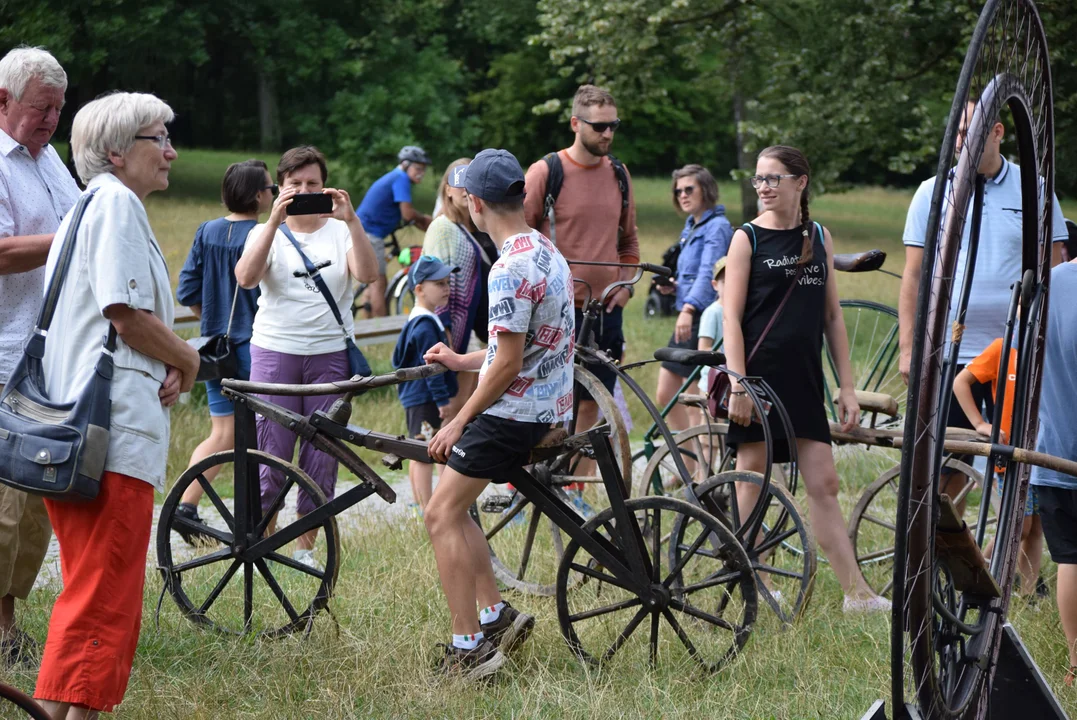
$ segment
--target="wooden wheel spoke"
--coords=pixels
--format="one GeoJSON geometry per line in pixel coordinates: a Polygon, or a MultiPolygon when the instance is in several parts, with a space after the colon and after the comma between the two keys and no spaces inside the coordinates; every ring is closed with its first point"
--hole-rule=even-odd
{"type": "Polygon", "coordinates": [[[570,563],[570,568],[582,574],[610,584],[630,592],[634,592],[628,584],[613,576],[591,567],[572,562],[574,563],[570,563]]]}
{"type": "Polygon", "coordinates": [[[189,518],[177,515],[173,515],[172,522],[172,529],[177,530],[183,529],[195,533],[210,537],[225,545],[231,545],[233,541],[233,535],[229,532],[223,531],[208,525],[203,521],[194,521],[189,518]]]}
{"type": "Polygon", "coordinates": [[[858,564],[893,558],[895,550],[894,546],[888,548],[871,552],[857,558],[858,564]]]}
{"type": "Polygon", "coordinates": [[[893,532],[896,532],[896,527],[893,523],[880,519],[866,512],[861,515],[862,518],[879,526],[884,527],[893,532]]]}
{"type": "Polygon", "coordinates": [[[266,511],[252,534],[254,537],[259,538],[263,536],[269,524],[282,506],[287,495],[294,483],[294,478],[289,475],[286,480],[283,486],[274,498],[272,503],[266,511]]]}
{"type": "Polygon", "coordinates": [[[203,490],[205,495],[209,497],[212,503],[227,525],[230,530],[234,532],[234,519],[231,513],[223,501],[210,482],[205,478],[204,474],[199,474],[196,479],[203,490]]]}
{"type": "MultiPolygon", "coordinates": [[[[680,573],[691,558],[700,551],[702,545],[708,538],[709,533],[704,531],[700,533],[691,546],[684,551],[676,566],[672,568],[670,572],[662,584],[668,588],[673,581],[680,573]]],[[[678,549],[684,549],[683,545],[678,549]]]]}
{"type": "Polygon", "coordinates": [[[216,600],[217,598],[227,585],[238,569],[241,565],[241,561],[236,559],[229,567],[210,593],[205,599],[200,607],[196,610],[196,614],[200,615],[204,615],[216,600]]]}
{"type": "Polygon", "coordinates": [[[321,580],[325,578],[325,571],[319,570],[275,552],[270,552],[266,554],[264,559],[271,559],[280,564],[299,571],[321,580]]]}
{"type": "Polygon", "coordinates": [[[766,539],[756,547],[749,549],[755,554],[762,555],[776,547],[791,537],[798,534],[798,530],[795,526],[790,529],[777,534],[771,537],[766,539]]]}
{"type": "MultiPolygon", "coordinates": [[[[652,575],[651,581],[656,583],[660,581],[661,577],[661,544],[662,539],[661,534],[661,510],[656,508],[653,515],[653,525],[651,529],[652,575]]],[[[655,615],[651,633],[657,633],[657,615],[655,615]]]]}
{"type": "Polygon", "coordinates": [[[650,663],[653,668],[657,662],[658,646],[658,635],[660,618],[660,614],[656,611],[651,611],[651,624],[649,642],[649,651],[650,663]]]}
{"type": "Polygon", "coordinates": [[[743,629],[719,617],[712,615],[678,599],[672,599],[670,602],[670,607],[703,621],[730,631],[739,634],[743,629]]]}
{"type": "Polygon", "coordinates": [[[543,515],[536,507],[533,512],[529,523],[521,556],[519,570],[517,574],[517,579],[523,582],[526,572],[539,523],[543,515]]]}
{"type": "Polygon", "coordinates": [[[229,546],[213,552],[173,566],[172,571],[175,575],[181,573],[200,567],[206,566],[232,557],[232,550],[229,546]]]}
{"type": "Polygon", "coordinates": [[[486,534],[487,542],[517,516],[529,502],[520,495],[521,499],[517,504],[512,506],[505,511],[501,513],[498,521],[486,534]]]}
{"type": "Polygon", "coordinates": [[[734,570],[721,573],[716,573],[701,581],[691,584],[676,589],[679,595],[686,596],[696,592],[720,585],[724,585],[740,579],[743,575],[743,571],[739,570],[734,570]]]}
{"type": "Polygon", "coordinates": [[[772,575],[776,575],[796,579],[803,579],[803,574],[792,571],[779,568],[761,562],[753,563],[753,569],[758,573],[762,572],[772,575]]]}
{"type": "Polygon", "coordinates": [[[256,566],[258,570],[274,595],[280,603],[292,622],[298,622],[299,616],[284,592],[274,577],[267,564],[263,558],[255,561],[256,566]]]}
{"type": "MultiPolygon", "coordinates": [[[[614,604],[582,612],[569,616],[569,621],[573,623],[598,617],[625,609],[637,606],[641,604],[640,598],[636,596],[614,604]]],[[[640,612],[646,612],[645,610],[640,612]]]]}
{"type": "Polygon", "coordinates": [[[695,658],[699,657],[698,651],[680,624],[668,608],[663,609],[663,614],[673,630],[690,655],[695,658]]]}
{"type": "Polygon", "coordinates": [[[650,611],[642,607],[634,616],[603,655],[601,660],[605,661],[612,657],[630,636],[650,611]]]}

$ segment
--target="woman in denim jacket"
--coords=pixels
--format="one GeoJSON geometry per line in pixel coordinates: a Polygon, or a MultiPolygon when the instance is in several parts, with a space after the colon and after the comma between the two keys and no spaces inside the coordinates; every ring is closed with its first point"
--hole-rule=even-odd
{"type": "MultiPolygon", "coordinates": [[[[688,215],[680,241],[681,249],[672,291],[676,292],[675,308],[678,312],[675,329],[669,343],[670,347],[693,349],[697,347],[700,315],[715,300],[710,271],[716,261],[727,254],[734,229],[725,216],[725,207],[718,203],[718,186],[710,172],[700,165],[690,163],[672,174],[672,200],[674,207],[688,215]]],[[[660,408],[674,397],[694,368],[679,363],[663,362],[659,372],[656,396],[660,408]]],[[[666,420],[673,430],[686,429],[690,422],[684,406],[675,406],[666,420]]]]}

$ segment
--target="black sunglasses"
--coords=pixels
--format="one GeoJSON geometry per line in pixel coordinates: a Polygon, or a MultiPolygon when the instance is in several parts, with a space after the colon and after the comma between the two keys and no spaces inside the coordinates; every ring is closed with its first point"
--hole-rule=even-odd
{"type": "Polygon", "coordinates": [[[683,188],[678,188],[674,189],[674,196],[679,197],[683,194],[686,196],[691,196],[695,190],[695,186],[688,185],[683,188]]]}
{"type": "Polygon", "coordinates": [[[618,118],[611,122],[592,122],[577,116],[577,119],[593,128],[596,133],[603,133],[608,129],[616,132],[622,122],[618,118]]]}
{"type": "Polygon", "coordinates": [[[268,185],[263,187],[262,190],[270,190],[273,195],[275,196],[278,194],[279,188],[277,184],[268,185]]]}

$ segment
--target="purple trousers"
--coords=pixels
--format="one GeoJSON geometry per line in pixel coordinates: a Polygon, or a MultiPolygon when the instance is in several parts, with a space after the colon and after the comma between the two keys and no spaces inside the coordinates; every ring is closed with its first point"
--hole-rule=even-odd
{"type": "MultiPolygon", "coordinates": [[[[305,356],[282,353],[261,348],[251,343],[251,381],[290,384],[309,384],[344,380],[350,377],[348,359],[346,350],[331,353],[305,356]]],[[[337,476],[338,462],[330,456],[317,450],[305,441],[300,441],[298,466],[307,473],[328,499],[334,498],[337,476]]],[[[294,456],[297,434],[259,415],[256,419],[258,449],[290,462],[294,456]]],[[[260,396],[301,415],[308,416],[318,410],[327,410],[340,395],[332,395],[303,397],[279,396],[260,396]]],[[[262,512],[268,509],[285,482],[283,473],[262,466],[260,470],[260,485],[262,512]]],[[[296,508],[300,515],[310,514],[317,505],[306,492],[300,490],[296,508]]]]}

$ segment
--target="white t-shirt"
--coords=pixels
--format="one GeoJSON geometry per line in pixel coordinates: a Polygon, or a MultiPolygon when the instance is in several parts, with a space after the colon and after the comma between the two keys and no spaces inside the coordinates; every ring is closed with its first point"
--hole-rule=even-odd
{"type": "Polygon", "coordinates": [[[548,239],[536,230],[508,238],[503,244],[500,257],[492,266],[489,277],[489,347],[480,372],[480,381],[496,354],[499,332],[525,333],[522,366],[518,376],[484,414],[522,422],[559,423],[571,419],[573,406],[574,308],[572,275],[564,258],[548,239]]]}
{"type": "MultiPolygon", "coordinates": [[[[329,307],[314,281],[308,277],[295,277],[294,272],[306,273],[305,266],[299,254],[286,236],[277,229],[267,260],[267,271],[260,284],[261,293],[254,321],[251,343],[261,348],[288,354],[308,356],[345,350],[344,336],[329,307]]],[[[330,217],[321,228],[311,234],[292,231],[304,254],[316,266],[327,260],[332,263],[319,271],[336,303],[348,334],[355,334],[351,308],[354,292],[352,277],[348,269],[347,254],[353,245],[350,231],[346,223],[330,217]]],[[[249,232],[245,247],[249,248],[266,226],[260,223],[249,232]]]]}
{"type": "MultiPolygon", "coordinates": [[[[174,303],[166,260],[151,230],[145,209],[139,198],[116,177],[107,173],[92,178],[87,190],[96,189],[77,232],[75,248],[47,338],[43,362],[46,391],[53,402],[74,402],[94,372],[109,325],[102,312],[112,304],[151,312],[169,328],[173,325],[174,303]]],[[[169,408],[162,407],[158,393],[168,371],[164,363],[135,350],[118,337],[111,390],[110,434],[105,470],[144,480],[163,492],[170,436],[169,408]]],[[[49,253],[45,269],[46,283],[53,275],[73,212],[68,212],[49,253]]]]}
{"type": "MultiPolygon", "coordinates": [[[[28,149],[0,130],[0,238],[47,234],[54,233],[79,196],[78,187],[52,146],[44,147],[35,161],[28,149]]],[[[20,273],[0,275],[0,384],[5,384],[21,356],[27,339],[34,326],[41,306],[45,272],[43,267],[20,273]]]]}

